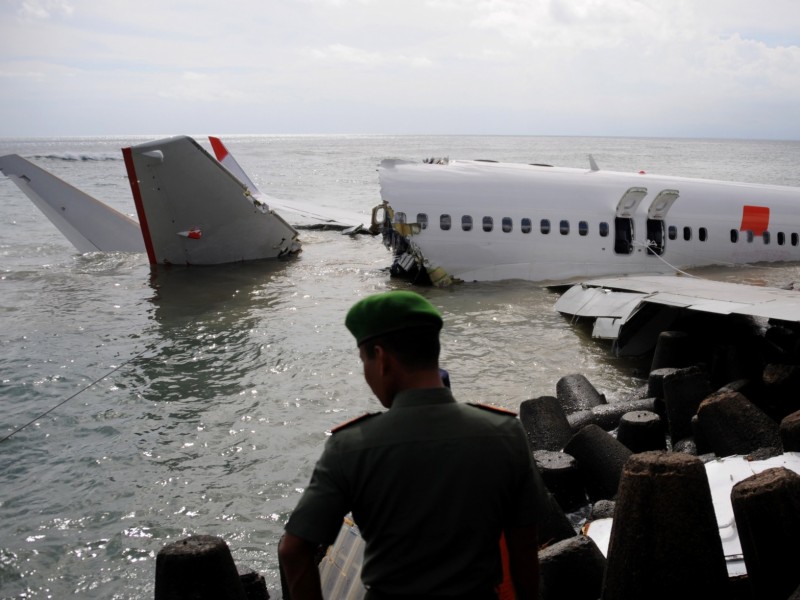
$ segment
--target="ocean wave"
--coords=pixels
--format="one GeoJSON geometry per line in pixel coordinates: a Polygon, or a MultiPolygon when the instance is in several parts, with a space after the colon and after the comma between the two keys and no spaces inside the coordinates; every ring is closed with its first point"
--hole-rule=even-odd
{"type": "Polygon", "coordinates": [[[90,162],[119,161],[123,160],[121,154],[117,153],[106,153],[98,152],[76,153],[69,152],[67,153],[59,153],[34,155],[29,158],[41,160],[48,160],[72,162],[90,162]]]}

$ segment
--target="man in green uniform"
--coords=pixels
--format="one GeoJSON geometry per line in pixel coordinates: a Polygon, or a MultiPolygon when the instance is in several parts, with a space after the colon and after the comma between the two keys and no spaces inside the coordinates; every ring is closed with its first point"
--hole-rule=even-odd
{"type": "Polygon", "coordinates": [[[518,600],[538,598],[538,572],[536,522],[538,485],[524,431],[512,412],[456,402],[450,390],[443,385],[438,364],[442,318],[436,309],[423,297],[410,291],[393,291],[364,298],[351,308],[344,322],[357,341],[367,383],[387,411],[365,416],[335,429],[316,465],[310,482],[285,527],[279,553],[291,600],[322,599],[316,550],[335,541],[345,515],[350,511],[366,543],[362,576],[369,600],[458,598],[480,600],[497,598],[496,588],[502,579],[500,542],[502,533],[507,547],[511,577],[518,600]]]}

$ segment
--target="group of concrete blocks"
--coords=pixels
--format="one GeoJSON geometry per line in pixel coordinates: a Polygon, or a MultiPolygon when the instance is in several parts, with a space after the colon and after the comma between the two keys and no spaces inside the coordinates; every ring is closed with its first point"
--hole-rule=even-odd
{"type": "Polygon", "coordinates": [[[520,417],[549,497],[540,527],[542,599],[590,600],[724,598],[739,600],[800,600],[800,475],[787,468],[771,468],[734,485],[730,497],[747,570],[747,576],[729,578],[704,463],[735,454],[759,458],[800,451],[800,365],[781,363],[756,364],[738,359],[753,351],[724,347],[722,354],[732,364],[689,364],[695,342],[684,332],[663,332],[659,338],[647,384],[634,399],[610,402],[582,375],[568,375],[557,382],[555,397],[545,396],[521,402],[520,417]],[[567,515],[588,515],[587,521],[613,516],[613,524],[605,556],[590,537],[581,534],[567,515]],[[712,383],[720,373],[733,378],[715,387],[712,383]]]}

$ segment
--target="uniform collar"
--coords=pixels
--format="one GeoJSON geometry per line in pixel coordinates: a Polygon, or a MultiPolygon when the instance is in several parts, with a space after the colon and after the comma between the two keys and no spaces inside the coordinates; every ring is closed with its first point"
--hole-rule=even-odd
{"type": "Polygon", "coordinates": [[[450,389],[446,387],[440,387],[438,388],[431,388],[411,389],[402,391],[395,395],[391,408],[403,408],[456,402],[450,389]]]}

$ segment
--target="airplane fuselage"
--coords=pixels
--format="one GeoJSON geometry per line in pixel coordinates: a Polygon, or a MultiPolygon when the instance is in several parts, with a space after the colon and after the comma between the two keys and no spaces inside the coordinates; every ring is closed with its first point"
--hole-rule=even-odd
{"type": "Polygon", "coordinates": [[[428,273],[434,283],[453,280],[476,281],[519,279],[538,281],[563,281],[603,275],[671,272],[678,268],[708,265],[800,260],[800,188],[618,172],[481,161],[445,161],[417,163],[384,160],[379,171],[385,217],[376,219],[387,243],[395,248],[397,262],[404,269],[415,267],[428,273]]]}

